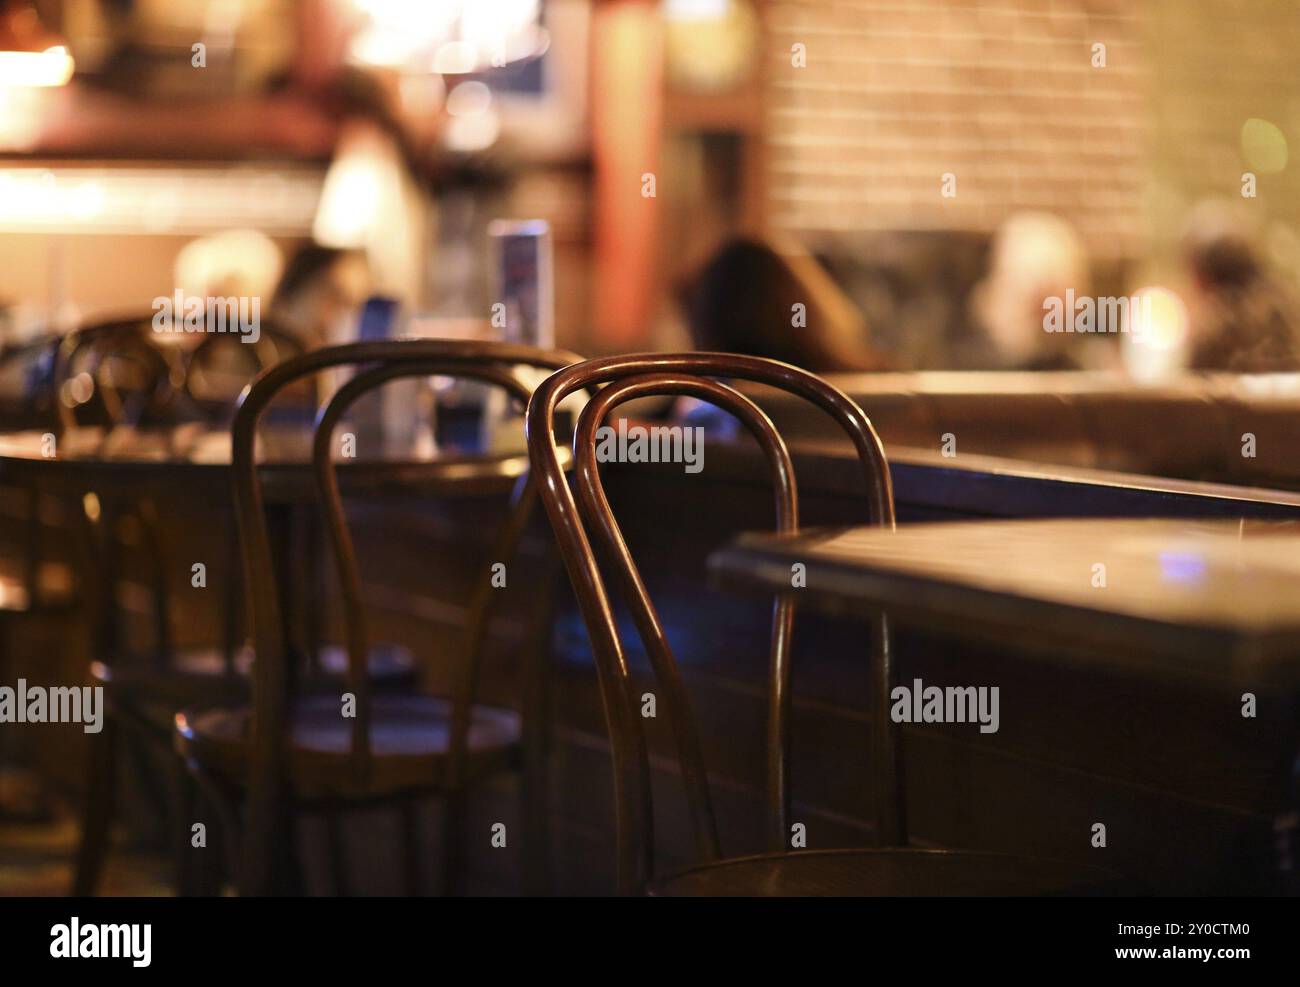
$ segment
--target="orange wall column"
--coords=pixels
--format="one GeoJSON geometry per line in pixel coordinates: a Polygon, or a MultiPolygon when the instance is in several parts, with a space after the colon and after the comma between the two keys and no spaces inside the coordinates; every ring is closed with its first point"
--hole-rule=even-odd
{"type": "Polygon", "coordinates": [[[655,0],[598,0],[593,10],[591,67],[595,229],[594,344],[598,349],[635,349],[645,346],[651,329],[658,294],[657,245],[659,218],[658,198],[643,196],[643,174],[653,173],[657,187],[663,123],[663,27],[655,0]]]}

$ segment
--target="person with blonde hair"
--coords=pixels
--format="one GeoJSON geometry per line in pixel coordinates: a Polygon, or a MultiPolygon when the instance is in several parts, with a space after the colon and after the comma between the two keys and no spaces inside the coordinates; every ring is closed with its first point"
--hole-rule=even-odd
{"type": "Polygon", "coordinates": [[[1008,217],[996,231],[991,245],[988,275],[971,293],[972,315],[987,337],[989,366],[969,369],[1045,370],[1074,368],[1079,362],[1061,348],[1075,337],[1054,335],[1044,330],[1045,302],[1051,298],[1064,298],[1068,289],[1080,297],[1090,291],[1090,270],[1086,249],[1080,236],[1068,222],[1056,215],[1040,212],[1021,212],[1008,217]]]}

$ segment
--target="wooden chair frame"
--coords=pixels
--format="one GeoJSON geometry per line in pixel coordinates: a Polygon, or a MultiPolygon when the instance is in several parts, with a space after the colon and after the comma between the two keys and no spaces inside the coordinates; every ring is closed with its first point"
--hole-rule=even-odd
{"type": "MultiPolygon", "coordinates": [[[[576,354],[505,343],[431,339],[360,342],[314,350],[268,369],[243,394],[231,429],[234,497],[256,656],[252,671],[253,729],[245,834],[242,841],[239,883],[241,893],[264,893],[274,888],[273,867],[287,821],[284,815],[288,716],[292,683],[289,638],[280,599],[255,452],[255,439],[260,418],[276,394],[295,381],[334,367],[361,366],[364,372],[343,388],[319,414],[313,452],[319,490],[325,504],[345,594],[350,594],[349,616],[359,612],[359,593],[354,557],[342,512],[333,466],[328,460],[329,438],[340,415],[362,392],[389,379],[381,365],[398,361],[409,374],[438,373],[503,382],[496,369],[523,366],[553,371],[581,360],[576,354]]],[[[363,624],[354,624],[349,631],[349,674],[363,708],[366,702],[363,624]]],[[[353,737],[354,767],[363,773],[368,757],[368,739],[359,714],[353,737]]],[[[448,764],[460,765],[467,726],[456,717],[452,737],[460,736],[460,750],[451,756],[448,764]]],[[[473,689],[473,675],[462,677],[457,694],[473,689]]],[[[447,463],[449,475],[465,472],[464,463],[447,463]]],[[[499,468],[489,460],[479,468],[486,473],[499,468]]],[[[505,383],[521,398],[528,394],[505,383]]],[[[515,507],[530,498],[518,495],[515,507]]],[[[408,375],[394,368],[393,377],[408,375]]]]}
{"type": "MultiPolygon", "coordinates": [[[[891,529],[895,522],[891,477],[883,446],[864,412],[841,391],[809,372],[773,360],[723,353],[635,354],[594,360],[559,370],[536,389],[525,416],[529,451],[539,491],[561,549],[592,643],[614,762],[619,891],[629,894],[643,892],[654,873],[653,817],[647,749],[624,648],[588,528],[595,530],[602,555],[609,559],[667,704],[699,854],[706,860],[718,860],[720,849],[704,764],[678,669],[662,626],[603,492],[596,457],[596,432],[607,414],[625,401],[656,395],[687,395],[711,402],[736,416],[760,444],[774,479],[778,531],[794,533],[798,527],[797,491],[788,450],[770,420],[750,399],[716,378],[749,380],[785,390],[821,408],[847,433],[858,454],[866,482],[865,496],[871,522],[891,529]],[[606,384],[582,411],[574,435],[576,500],[567,483],[553,436],[556,410],[567,395],[606,384]]],[[[794,612],[793,600],[777,600],[773,616],[767,737],[769,833],[773,850],[786,849],[789,817],[788,725],[790,702],[789,648],[794,612]]],[[[898,746],[888,711],[893,664],[885,618],[873,623],[872,645],[873,725],[872,779],[879,808],[879,837],[885,846],[906,843],[898,746]]]]}

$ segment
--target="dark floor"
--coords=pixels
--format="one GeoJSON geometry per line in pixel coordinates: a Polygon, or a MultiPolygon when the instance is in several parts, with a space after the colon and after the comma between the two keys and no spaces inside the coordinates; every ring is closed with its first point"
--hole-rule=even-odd
{"type": "MultiPolygon", "coordinates": [[[[23,819],[0,818],[0,896],[57,896],[69,894],[78,837],[78,823],[71,807],[33,792],[30,775],[0,771],[0,806],[22,810],[23,819]]],[[[171,887],[165,855],[123,847],[110,856],[101,893],[110,896],[156,896],[169,894],[171,887]]]]}

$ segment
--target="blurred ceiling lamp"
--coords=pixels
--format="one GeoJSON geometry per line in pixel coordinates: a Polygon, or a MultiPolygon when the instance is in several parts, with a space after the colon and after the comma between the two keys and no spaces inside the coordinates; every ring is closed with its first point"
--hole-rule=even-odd
{"type": "Polygon", "coordinates": [[[400,228],[401,197],[404,168],[400,155],[387,135],[372,125],[357,122],[345,128],[327,172],[312,227],[312,237],[324,247],[371,250],[394,230],[400,228]]]}
{"type": "Polygon", "coordinates": [[[542,55],[550,42],[546,31],[540,24],[540,1],[534,0],[353,0],[355,5],[369,20],[350,45],[352,58],[363,63],[415,72],[433,72],[441,74],[469,74],[542,55]]]}
{"type": "Polygon", "coordinates": [[[55,87],[67,84],[73,72],[74,62],[62,40],[45,28],[32,4],[0,0],[0,87],[55,87]]]}
{"type": "Polygon", "coordinates": [[[325,178],[313,226],[313,237],[320,244],[341,249],[362,248],[369,244],[381,220],[380,212],[386,183],[395,179],[391,147],[368,127],[354,126],[343,133],[325,178]]]}
{"type": "Polygon", "coordinates": [[[499,116],[492,106],[492,91],[485,83],[475,80],[459,82],[450,92],[446,101],[448,120],[443,136],[444,143],[448,150],[467,153],[483,150],[491,146],[498,137],[501,125],[499,116]]]}

